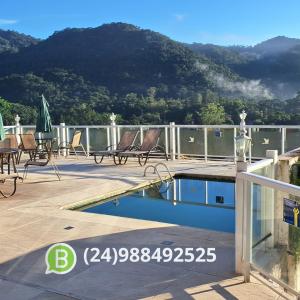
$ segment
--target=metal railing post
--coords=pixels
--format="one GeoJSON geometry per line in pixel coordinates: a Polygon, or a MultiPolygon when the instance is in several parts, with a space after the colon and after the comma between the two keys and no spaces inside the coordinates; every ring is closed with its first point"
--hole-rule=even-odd
{"type": "MultiPolygon", "coordinates": [[[[61,142],[60,135],[60,127],[59,127],[54,128],[56,129],[56,136],[57,142],[57,146],[59,146],[61,142]]],[[[58,156],[60,156],[59,150],[58,152],[58,156]]]]}
{"type": "Polygon", "coordinates": [[[111,133],[110,138],[111,136],[111,141],[112,149],[116,149],[117,143],[117,133],[116,124],[113,120],[111,123],[111,133]]]}
{"type": "Polygon", "coordinates": [[[117,143],[119,143],[121,137],[120,126],[117,126],[117,143]]]}
{"type": "Polygon", "coordinates": [[[237,130],[235,127],[234,129],[233,141],[234,145],[234,162],[235,164],[237,160],[236,147],[236,142],[237,130]]]}
{"type": "Polygon", "coordinates": [[[90,140],[89,131],[89,127],[86,127],[86,148],[87,156],[89,156],[90,152],[90,140]]]}
{"type": "MultiPolygon", "coordinates": [[[[244,189],[245,181],[237,176],[236,179],[235,202],[235,269],[236,273],[240,274],[244,274],[244,268],[243,264],[244,258],[244,247],[243,249],[244,243],[244,207],[245,201],[244,197],[245,197],[244,189]]],[[[242,172],[246,172],[248,166],[247,162],[237,161],[236,169],[237,173],[242,172]]]]}
{"type": "Polygon", "coordinates": [[[281,137],[281,154],[284,154],[285,152],[285,148],[286,132],[286,128],[282,128],[281,137]]]}
{"type": "Polygon", "coordinates": [[[250,127],[248,132],[249,136],[249,137],[251,140],[249,148],[249,161],[251,164],[252,158],[252,131],[250,127]]]}
{"type": "Polygon", "coordinates": [[[20,118],[18,115],[16,115],[15,120],[15,132],[18,144],[20,144],[21,141],[20,138],[19,134],[21,133],[20,118]]]}
{"type": "MultiPolygon", "coordinates": [[[[60,134],[60,144],[63,144],[61,145],[66,146],[67,142],[66,135],[66,128],[65,123],[60,123],[60,128],[59,126],[60,134]]],[[[67,152],[67,150],[65,149],[63,149],[63,156],[66,156],[67,152]]]]}
{"type": "Polygon", "coordinates": [[[175,126],[175,122],[170,122],[170,146],[171,160],[175,160],[176,158],[176,143],[175,126]]]}
{"type": "Polygon", "coordinates": [[[180,159],[181,154],[180,143],[180,128],[178,125],[177,130],[177,159],[180,159]]]}
{"type": "Polygon", "coordinates": [[[110,128],[108,125],[107,130],[107,147],[111,146],[110,145],[110,128]]]}
{"type": "Polygon", "coordinates": [[[205,162],[209,161],[208,160],[208,138],[207,140],[208,136],[207,127],[205,127],[204,130],[204,154],[205,162]]]}
{"type": "Polygon", "coordinates": [[[142,145],[143,141],[143,137],[144,139],[143,134],[143,128],[144,127],[140,126],[140,145],[142,145]]]}
{"type": "Polygon", "coordinates": [[[168,156],[169,152],[169,148],[168,133],[168,128],[169,127],[165,126],[165,150],[168,156]]]}
{"type": "Polygon", "coordinates": [[[244,280],[246,283],[250,282],[250,263],[252,255],[252,185],[245,180],[243,180],[243,217],[244,221],[243,228],[243,239],[242,260],[243,266],[242,264],[243,270],[244,280]]]}

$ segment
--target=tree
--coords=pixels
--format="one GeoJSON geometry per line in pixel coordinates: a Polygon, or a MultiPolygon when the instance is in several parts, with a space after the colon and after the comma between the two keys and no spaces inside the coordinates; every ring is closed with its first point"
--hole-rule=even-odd
{"type": "Polygon", "coordinates": [[[214,103],[210,103],[201,109],[200,117],[201,117],[202,124],[209,125],[223,124],[225,121],[225,112],[224,107],[219,104],[214,103]]]}
{"type": "Polygon", "coordinates": [[[18,113],[21,119],[21,123],[24,125],[34,124],[35,122],[37,113],[36,113],[35,109],[31,108],[31,107],[19,104],[11,103],[7,101],[0,97],[0,111],[2,115],[3,119],[4,125],[14,125],[15,123],[15,117],[18,113]]]}

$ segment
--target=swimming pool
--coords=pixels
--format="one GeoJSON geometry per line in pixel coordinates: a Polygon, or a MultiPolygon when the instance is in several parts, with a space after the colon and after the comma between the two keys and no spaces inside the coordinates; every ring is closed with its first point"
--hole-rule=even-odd
{"type": "Polygon", "coordinates": [[[205,179],[201,179],[181,177],[175,177],[173,181],[161,183],[163,184],[153,185],[133,193],[124,195],[103,201],[93,206],[81,209],[85,212],[103,214],[170,223],[175,224],[219,231],[230,232],[234,232],[235,218],[235,183],[228,181],[217,181],[205,179]]]}

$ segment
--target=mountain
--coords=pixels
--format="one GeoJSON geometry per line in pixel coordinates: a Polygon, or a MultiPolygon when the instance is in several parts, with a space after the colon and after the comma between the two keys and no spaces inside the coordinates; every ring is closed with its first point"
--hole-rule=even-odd
{"type": "Polygon", "coordinates": [[[268,56],[273,55],[277,55],[291,50],[296,46],[300,46],[300,39],[293,38],[289,38],[284,36],[279,36],[272,38],[253,46],[251,51],[260,55],[266,55],[268,56]]]}
{"type": "Polygon", "coordinates": [[[38,39],[34,38],[31,36],[19,33],[14,31],[8,30],[9,31],[1,30],[0,28],[0,53],[5,52],[18,52],[20,48],[28,47],[32,45],[36,44],[40,41],[38,39]]]}
{"type": "Polygon", "coordinates": [[[201,66],[207,67],[227,77],[236,77],[228,68],[213,63],[204,56],[198,55],[180,43],[174,41],[158,33],[148,30],[144,30],[130,24],[118,23],[113,23],[94,28],[68,29],[55,33],[47,39],[29,47],[21,49],[18,53],[0,55],[0,76],[6,76],[13,73],[24,74],[31,72],[42,77],[45,71],[58,68],[67,70],[84,78],[98,85],[107,87],[111,92],[124,94],[130,92],[145,93],[149,87],[156,87],[164,90],[165,95],[172,97],[177,97],[180,89],[185,88],[191,91],[198,92],[214,84],[209,77],[206,77],[206,71],[201,66]]]}
{"type": "Polygon", "coordinates": [[[217,64],[222,64],[227,66],[231,66],[231,65],[244,63],[253,57],[254,58],[256,56],[247,51],[248,47],[236,46],[228,47],[211,44],[192,43],[194,44],[186,44],[184,45],[199,55],[203,55],[208,58],[212,61],[217,64]]]}
{"type": "Polygon", "coordinates": [[[241,77],[250,80],[258,81],[264,86],[268,88],[277,98],[286,99],[294,97],[300,89],[300,39],[290,38],[282,36],[278,36],[253,46],[248,47],[240,46],[222,46],[207,44],[198,44],[196,43],[186,46],[196,53],[207,57],[213,62],[217,64],[222,64],[241,77]]]}
{"type": "Polygon", "coordinates": [[[112,23],[93,28],[69,28],[56,32],[45,40],[39,40],[15,32],[1,31],[2,40],[7,41],[0,56],[0,97],[10,102],[17,103],[34,108],[39,102],[41,94],[45,95],[50,105],[50,110],[55,123],[63,121],[75,124],[102,124],[108,122],[107,113],[114,112],[126,123],[165,123],[172,121],[183,123],[201,122],[202,108],[211,102],[221,103],[225,110],[228,123],[238,120],[238,112],[245,107],[251,110],[250,115],[259,124],[278,119],[290,122],[291,118],[283,113],[271,116],[270,111],[282,111],[284,104],[269,100],[278,97],[284,99],[295,95],[300,89],[300,51],[299,40],[279,37],[264,42],[252,47],[234,46],[227,47],[209,44],[195,43],[191,45],[177,42],[159,33],[123,23],[112,23]]]}

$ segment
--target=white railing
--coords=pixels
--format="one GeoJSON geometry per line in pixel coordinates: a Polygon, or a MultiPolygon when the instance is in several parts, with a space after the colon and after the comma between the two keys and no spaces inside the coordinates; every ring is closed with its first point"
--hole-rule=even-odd
{"type": "MultiPolygon", "coordinates": [[[[290,253],[289,249],[294,241],[290,239],[290,232],[292,229],[300,231],[300,228],[297,228],[284,222],[284,203],[286,198],[299,201],[300,197],[300,187],[274,179],[277,160],[277,155],[276,151],[270,151],[265,155],[270,158],[248,165],[242,164],[236,178],[236,230],[235,235],[236,271],[243,274],[247,283],[250,279],[250,274],[255,275],[253,271],[257,271],[280,285],[284,289],[295,295],[299,298],[300,286],[300,260],[295,253],[290,253]]],[[[239,170],[239,162],[237,168],[239,170]]]]}
{"type": "MultiPolygon", "coordinates": [[[[111,125],[105,126],[91,125],[87,126],[83,125],[67,125],[63,124],[54,126],[54,133],[59,142],[69,141],[72,135],[73,130],[76,129],[83,131],[83,137],[82,142],[85,146],[88,152],[101,150],[110,145],[117,143],[120,139],[123,130],[134,129],[140,131],[140,138],[136,141],[140,144],[143,139],[144,131],[148,128],[162,128],[160,144],[166,148],[166,151],[172,159],[184,157],[198,157],[207,160],[210,158],[228,158],[236,160],[236,151],[234,139],[238,133],[239,125],[178,125],[174,123],[167,125],[111,125]]],[[[252,139],[252,145],[249,152],[248,158],[251,160],[257,158],[263,158],[266,150],[271,149],[277,149],[280,154],[300,146],[300,126],[262,125],[247,125],[248,134],[252,139]]],[[[19,127],[19,132],[25,132],[29,130],[34,130],[35,126],[29,125],[25,126],[23,125],[19,127]]],[[[16,126],[7,126],[6,129],[11,132],[16,133],[16,126]]]]}

